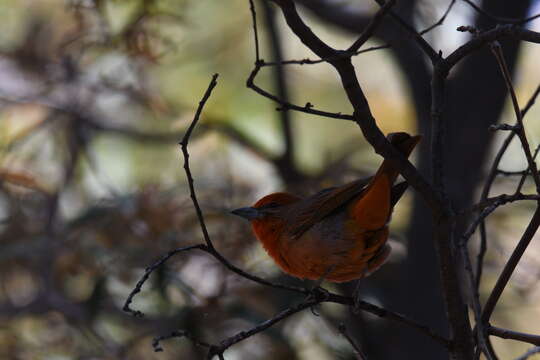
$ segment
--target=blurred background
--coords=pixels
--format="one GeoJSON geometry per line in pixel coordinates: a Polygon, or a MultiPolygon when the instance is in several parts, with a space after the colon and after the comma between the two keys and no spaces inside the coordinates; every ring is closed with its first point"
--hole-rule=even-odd
{"type": "MultiPolygon", "coordinates": [[[[146,314],[143,319],[131,317],[120,309],[146,267],[170,249],[203,241],[189,195],[178,144],[213,73],[221,75],[190,143],[191,163],[197,193],[215,245],[232,263],[256,275],[285,283],[308,284],[282,275],[252,236],[248,224],[228,213],[230,209],[251,204],[263,194],[286,188],[307,196],[318,189],[372,174],[381,161],[352,122],[276,110],[277,105],[245,87],[256,57],[248,1],[142,0],[0,0],[0,359],[203,359],[205,352],[185,339],[164,341],[164,352],[153,353],[151,339],[181,328],[206,341],[216,343],[238,331],[251,327],[301,299],[292,295],[251,283],[229,272],[205,253],[191,252],[176,256],[152,276],[132,305],[146,314]]],[[[344,322],[371,359],[440,359],[444,351],[428,338],[398,324],[364,314],[353,316],[342,306],[323,305],[318,316],[307,310],[226,351],[226,359],[354,359],[350,345],[339,335],[337,324],[344,322]]],[[[451,74],[447,102],[448,139],[447,180],[454,207],[464,209],[475,201],[494,154],[505,135],[487,131],[490,124],[515,121],[497,65],[487,49],[470,56],[451,74]]],[[[363,298],[445,331],[436,264],[430,232],[430,214],[411,189],[396,208],[391,227],[393,254],[388,264],[366,281],[363,298]]],[[[401,131],[425,134],[423,145],[429,144],[429,66],[411,39],[392,23],[386,21],[365,48],[390,44],[387,48],[356,56],[357,73],[379,126],[386,132],[401,131]]],[[[333,70],[325,64],[263,68],[255,83],[301,106],[309,102],[319,109],[350,114],[352,110],[333,70]]],[[[539,246],[533,241],[494,312],[493,325],[540,334],[539,246]]],[[[302,15],[319,36],[337,49],[349,46],[378,7],[370,1],[298,0],[302,15]]],[[[531,204],[519,203],[500,208],[487,222],[489,245],[481,288],[484,300],[531,216],[531,204]]],[[[269,60],[316,58],[294,37],[274,7],[256,0],[262,59],[269,60]]],[[[487,30],[495,24],[462,1],[456,1],[444,23],[423,36],[446,56],[471,36],[454,30],[462,24],[487,30]]],[[[540,83],[539,46],[513,42],[501,44],[514,75],[518,99],[523,106],[540,83]]],[[[452,2],[415,0],[400,3],[395,10],[419,30],[436,22],[452,2]]],[[[540,11],[538,1],[486,1],[485,10],[495,15],[520,18],[540,11]]],[[[525,343],[491,338],[502,359],[515,357],[531,347],[525,343]]],[[[518,142],[513,142],[500,167],[510,172],[527,168],[518,142]]],[[[525,119],[530,142],[535,148],[540,140],[539,107],[533,107],[525,119]]],[[[491,195],[514,192],[520,177],[505,176],[497,179],[491,195]]],[[[426,175],[429,171],[429,147],[422,146],[411,159],[426,175]]],[[[324,284],[333,291],[349,293],[354,284],[340,286],[324,284]]],[[[540,20],[528,23],[529,28],[540,32],[540,20]]],[[[527,181],[523,192],[534,191],[527,181]]],[[[476,238],[470,248],[476,254],[476,238]]]]}

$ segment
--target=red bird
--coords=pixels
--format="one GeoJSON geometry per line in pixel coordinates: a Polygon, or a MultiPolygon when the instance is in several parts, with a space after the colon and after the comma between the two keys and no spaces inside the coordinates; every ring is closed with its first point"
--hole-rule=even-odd
{"type": "MultiPolygon", "coordinates": [[[[232,213],[247,219],[251,222],[254,233],[267,252],[281,269],[287,273],[296,277],[315,280],[327,280],[335,282],[344,282],[364,277],[378,269],[388,257],[391,249],[387,242],[389,232],[388,225],[393,208],[407,187],[407,182],[392,186],[399,174],[390,161],[384,160],[374,176],[366,179],[357,180],[341,186],[322,190],[312,196],[305,198],[283,192],[272,193],[260,199],[251,207],[236,209],[232,213]]],[[[421,136],[412,136],[403,132],[389,134],[387,139],[407,158],[419,141],[421,136]]]]}

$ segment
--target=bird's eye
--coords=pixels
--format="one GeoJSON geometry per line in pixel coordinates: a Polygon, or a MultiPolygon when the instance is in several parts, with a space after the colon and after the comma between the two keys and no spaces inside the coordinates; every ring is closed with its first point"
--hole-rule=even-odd
{"type": "Polygon", "coordinates": [[[264,205],[264,208],[273,208],[278,207],[281,205],[275,202],[271,202],[269,203],[264,205]]]}

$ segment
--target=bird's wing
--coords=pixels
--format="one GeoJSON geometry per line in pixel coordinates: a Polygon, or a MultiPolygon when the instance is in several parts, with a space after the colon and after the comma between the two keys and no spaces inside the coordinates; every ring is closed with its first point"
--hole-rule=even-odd
{"type": "MultiPolygon", "coordinates": [[[[373,177],[355,181],[333,189],[328,189],[312,196],[299,204],[303,208],[295,209],[298,215],[291,223],[294,227],[288,231],[293,238],[298,238],[315,224],[351,200],[358,197],[363,192],[367,195],[360,198],[353,211],[353,216],[359,224],[368,224],[367,229],[376,225],[383,224],[387,221],[393,206],[392,186],[399,174],[392,161],[385,159],[373,177]],[[379,207],[377,212],[373,212],[374,206],[380,204],[382,199],[387,199],[379,207]],[[367,192],[364,191],[368,183],[371,190],[367,192]]],[[[420,140],[421,136],[412,136],[402,132],[400,133],[391,133],[387,137],[391,144],[400,152],[407,157],[420,140]]],[[[397,194],[395,198],[399,198],[402,194],[397,194]]],[[[398,189],[402,193],[405,189],[398,189]]]]}
{"type": "MultiPolygon", "coordinates": [[[[365,189],[368,183],[371,181],[372,177],[357,180],[342,186],[324,189],[307,199],[307,204],[299,211],[298,216],[294,222],[295,226],[288,231],[295,240],[300,237],[315,224],[340,209],[350,201],[360,195],[365,189]]],[[[392,187],[391,194],[391,208],[397,203],[409,185],[404,181],[392,187]]]]}
{"type": "Polygon", "coordinates": [[[370,182],[371,177],[358,180],[341,186],[322,190],[303,201],[302,208],[297,210],[298,215],[293,222],[294,226],[288,230],[293,238],[298,238],[315,224],[333,213],[354,198],[355,198],[363,192],[366,186],[370,182]]]}

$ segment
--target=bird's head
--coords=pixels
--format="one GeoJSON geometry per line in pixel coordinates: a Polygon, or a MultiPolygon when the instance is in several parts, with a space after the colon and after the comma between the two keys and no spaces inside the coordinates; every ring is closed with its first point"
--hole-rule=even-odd
{"type": "Polygon", "coordinates": [[[273,258],[277,257],[277,244],[283,231],[287,226],[287,217],[289,214],[290,205],[303,199],[299,197],[288,193],[280,192],[265,196],[257,201],[253,206],[236,209],[231,212],[250,221],[255,234],[264,247],[273,258]]]}
{"type": "Polygon", "coordinates": [[[251,222],[256,221],[263,221],[272,218],[279,218],[288,205],[301,200],[301,198],[291,194],[282,192],[277,192],[265,196],[257,201],[253,206],[240,208],[231,211],[231,213],[246,219],[251,222]]]}

